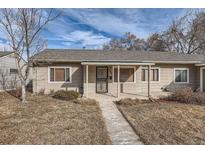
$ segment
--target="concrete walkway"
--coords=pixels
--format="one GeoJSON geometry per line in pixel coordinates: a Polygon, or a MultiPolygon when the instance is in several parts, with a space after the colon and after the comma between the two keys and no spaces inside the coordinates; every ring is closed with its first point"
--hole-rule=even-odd
{"type": "Polygon", "coordinates": [[[112,142],[112,144],[117,145],[122,144],[120,145],[133,144],[143,144],[139,139],[139,138],[135,133],[131,127],[128,123],[124,118],[113,102],[113,101],[117,100],[114,98],[109,96],[97,95],[99,96],[95,96],[94,100],[95,99],[99,102],[101,110],[102,110],[103,117],[104,117],[108,132],[112,142]]]}

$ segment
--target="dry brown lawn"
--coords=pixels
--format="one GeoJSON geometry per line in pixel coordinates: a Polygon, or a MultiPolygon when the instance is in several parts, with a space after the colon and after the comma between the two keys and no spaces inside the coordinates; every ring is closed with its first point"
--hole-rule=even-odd
{"type": "Polygon", "coordinates": [[[93,100],[88,100],[87,103],[83,103],[79,104],[71,102],[54,99],[48,96],[34,96],[30,95],[27,104],[23,104],[16,98],[6,93],[0,93],[0,144],[109,144],[111,143],[107,133],[101,113],[98,104],[93,100]]]}
{"type": "Polygon", "coordinates": [[[118,105],[118,107],[124,115],[140,137],[142,141],[146,144],[205,144],[205,106],[195,105],[176,103],[154,103],[142,102],[140,103],[134,103],[134,105],[127,104],[118,105]]]}

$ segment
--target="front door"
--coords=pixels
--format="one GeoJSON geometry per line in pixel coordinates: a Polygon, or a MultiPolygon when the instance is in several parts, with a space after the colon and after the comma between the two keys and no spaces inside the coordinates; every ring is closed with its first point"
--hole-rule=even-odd
{"type": "Polygon", "coordinates": [[[104,66],[98,66],[100,67],[96,67],[96,92],[99,93],[107,93],[108,91],[108,67],[104,66]]]}

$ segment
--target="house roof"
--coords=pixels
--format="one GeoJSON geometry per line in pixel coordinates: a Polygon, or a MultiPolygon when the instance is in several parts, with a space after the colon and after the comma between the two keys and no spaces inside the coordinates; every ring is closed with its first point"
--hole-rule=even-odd
{"type": "Polygon", "coordinates": [[[200,63],[204,61],[205,59],[203,55],[197,55],[193,54],[191,55],[179,53],[169,52],[147,51],[133,51],[117,50],[113,51],[99,50],[90,50],[84,49],[80,50],[72,49],[46,49],[32,57],[34,61],[44,62],[48,61],[49,62],[67,62],[71,61],[74,62],[99,61],[97,62],[102,61],[107,62],[105,61],[126,62],[148,62],[169,63],[200,63]]]}
{"type": "Polygon", "coordinates": [[[1,57],[11,54],[13,52],[1,51],[0,52],[0,57],[1,57]]]}

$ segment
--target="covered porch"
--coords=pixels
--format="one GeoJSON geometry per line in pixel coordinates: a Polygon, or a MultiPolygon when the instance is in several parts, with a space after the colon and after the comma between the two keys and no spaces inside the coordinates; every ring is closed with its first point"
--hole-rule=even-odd
{"type": "Polygon", "coordinates": [[[109,97],[115,98],[118,99],[127,97],[132,98],[148,98],[152,95],[157,95],[153,93],[152,94],[150,80],[151,76],[151,71],[150,71],[153,65],[156,65],[153,63],[148,63],[142,62],[144,63],[134,62],[104,62],[106,61],[100,62],[92,62],[88,61],[86,62],[82,62],[83,68],[83,88],[84,90],[83,95],[88,98],[92,98],[99,97],[103,96],[104,98],[109,97]],[[144,76],[139,72],[136,70],[143,67],[143,69],[145,69],[146,76],[143,77],[147,79],[143,82],[143,86],[142,87],[141,82],[137,82],[144,76]]]}

